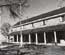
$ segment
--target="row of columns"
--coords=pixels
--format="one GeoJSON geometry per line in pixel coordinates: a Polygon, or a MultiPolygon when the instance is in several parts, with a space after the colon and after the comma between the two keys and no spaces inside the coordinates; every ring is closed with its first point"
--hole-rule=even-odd
{"type": "MultiPolygon", "coordinates": [[[[35,34],[36,38],[36,44],[38,44],[38,38],[37,33],[35,34]]],[[[31,44],[31,35],[29,33],[29,44],[31,44]]]]}
{"type": "MultiPolygon", "coordinates": [[[[56,31],[54,31],[54,38],[56,44],[57,42],[56,31]]],[[[48,43],[46,41],[46,32],[44,32],[44,44],[48,43]]],[[[37,33],[35,33],[36,39],[36,44],[38,44],[38,37],[37,33]]],[[[29,33],[29,44],[31,44],[31,35],[29,33]]]]}
{"type": "MultiPolygon", "coordinates": [[[[57,42],[56,31],[54,31],[54,38],[56,44],[57,42]]],[[[46,32],[44,32],[44,44],[48,43],[46,41],[46,32]]],[[[23,37],[21,33],[20,44],[23,45],[23,37]]],[[[39,34],[35,33],[36,39],[36,44],[38,44],[38,35],[39,34]]],[[[29,44],[31,44],[31,34],[29,34],[29,44]]],[[[18,41],[18,34],[17,36],[17,43],[18,41]]]]}

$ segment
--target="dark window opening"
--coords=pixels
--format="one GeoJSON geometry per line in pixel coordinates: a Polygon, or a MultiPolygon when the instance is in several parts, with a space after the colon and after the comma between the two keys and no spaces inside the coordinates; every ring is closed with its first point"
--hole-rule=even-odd
{"type": "Polygon", "coordinates": [[[18,35],[18,42],[20,42],[20,39],[21,35],[19,33],[18,35]]]}
{"type": "Polygon", "coordinates": [[[29,35],[28,34],[24,34],[23,37],[23,42],[29,42],[29,35]]]}
{"type": "Polygon", "coordinates": [[[64,22],[65,20],[65,15],[61,16],[62,18],[62,22],[64,22]]]}
{"type": "Polygon", "coordinates": [[[57,33],[57,41],[59,44],[61,40],[64,40],[65,42],[65,31],[59,31],[55,32],[57,33]]]}
{"type": "Polygon", "coordinates": [[[45,20],[43,20],[43,25],[45,25],[45,20]]]}
{"type": "Polygon", "coordinates": [[[54,43],[54,32],[46,32],[46,39],[47,43],[54,43]]]}
{"type": "Polygon", "coordinates": [[[38,41],[39,43],[43,43],[44,41],[44,32],[39,32],[38,35],[38,41]]]}
{"type": "Polygon", "coordinates": [[[35,33],[32,33],[31,36],[31,42],[36,42],[36,38],[35,33]]]}
{"type": "Polygon", "coordinates": [[[17,42],[17,35],[14,35],[14,42],[17,42]]]}

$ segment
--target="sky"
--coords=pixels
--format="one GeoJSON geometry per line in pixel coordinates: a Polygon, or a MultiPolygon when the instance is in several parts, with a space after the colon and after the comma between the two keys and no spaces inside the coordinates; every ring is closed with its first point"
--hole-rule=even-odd
{"type": "MultiPolygon", "coordinates": [[[[42,14],[42,13],[45,13],[59,8],[58,5],[59,4],[58,0],[29,0],[29,2],[28,2],[30,6],[27,8],[24,9],[24,17],[22,19],[25,19],[42,14]]],[[[2,20],[0,20],[0,26],[1,26],[1,24],[3,24],[4,22],[9,22],[11,25],[14,25],[16,22],[20,21],[18,19],[15,21],[13,19],[8,19],[8,17],[7,18],[2,18],[2,20]]],[[[6,15],[3,16],[6,17],[6,15]]],[[[60,1],[62,1],[60,0],[60,1]]],[[[6,12],[6,11],[5,11],[6,12]]],[[[6,14],[6,13],[5,14],[6,14]]]]}
{"type": "Polygon", "coordinates": [[[27,14],[25,14],[29,17],[35,16],[40,14],[43,13],[50,11],[57,8],[57,0],[34,0],[30,1],[30,7],[26,10],[27,12],[27,14]]]}

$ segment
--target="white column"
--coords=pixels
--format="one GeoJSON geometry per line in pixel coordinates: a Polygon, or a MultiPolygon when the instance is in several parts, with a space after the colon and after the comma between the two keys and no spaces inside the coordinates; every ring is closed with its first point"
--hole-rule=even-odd
{"type": "Polygon", "coordinates": [[[22,47],[23,43],[23,36],[21,32],[21,35],[20,42],[21,40],[20,44],[22,47]]]}
{"type": "Polygon", "coordinates": [[[13,43],[14,41],[14,34],[13,36],[13,43]]]}
{"type": "Polygon", "coordinates": [[[54,33],[55,43],[57,43],[56,31],[54,31],[54,33]]]}
{"type": "Polygon", "coordinates": [[[10,37],[12,36],[9,36],[8,40],[9,38],[8,42],[10,42],[10,37]]]}
{"type": "Polygon", "coordinates": [[[7,42],[9,42],[8,37],[10,36],[7,36],[7,42]]]}
{"type": "Polygon", "coordinates": [[[12,43],[12,38],[11,40],[12,36],[10,36],[9,40],[10,38],[10,43],[12,43]]]}
{"type": "Polygon", "coordinates": [[[44,42],[46,45],[46,32],[44,32],[44,42]]]}
{"type": "Polygon", "coordinates": [[[17,36],[17,43],[18,41],[18,34],[17,36]]]}
{"type": "Polygon", "coordinates": [[[38,44],[38,36],[36,32],[36,44],[38,44]]]}
{"type": "Polygon", "coordinates": [[[31,44],[31,35],[29,33],[29,44],[31,44]]]}

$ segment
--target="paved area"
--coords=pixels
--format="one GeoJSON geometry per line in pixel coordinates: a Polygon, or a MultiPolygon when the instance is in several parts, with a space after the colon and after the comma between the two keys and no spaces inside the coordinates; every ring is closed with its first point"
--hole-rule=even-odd
{"type": "MultiPolygon", "coordinates": [[[[24,48],[21,48],[19,49],[18,55],[65,55],[65,47],[59,47],[59,46],[36,46],[36,45],[25,46],[24,48]]],[[[17,47],[13,47],[16,48],[16,50],[12,50],[13,48],[11,49],[11,47],[9,48],[8,49],[11,49],[10,51],[7,51],[7,48],[6,51],[0,51],[0,55],[17,55],[17,47]]]]}

